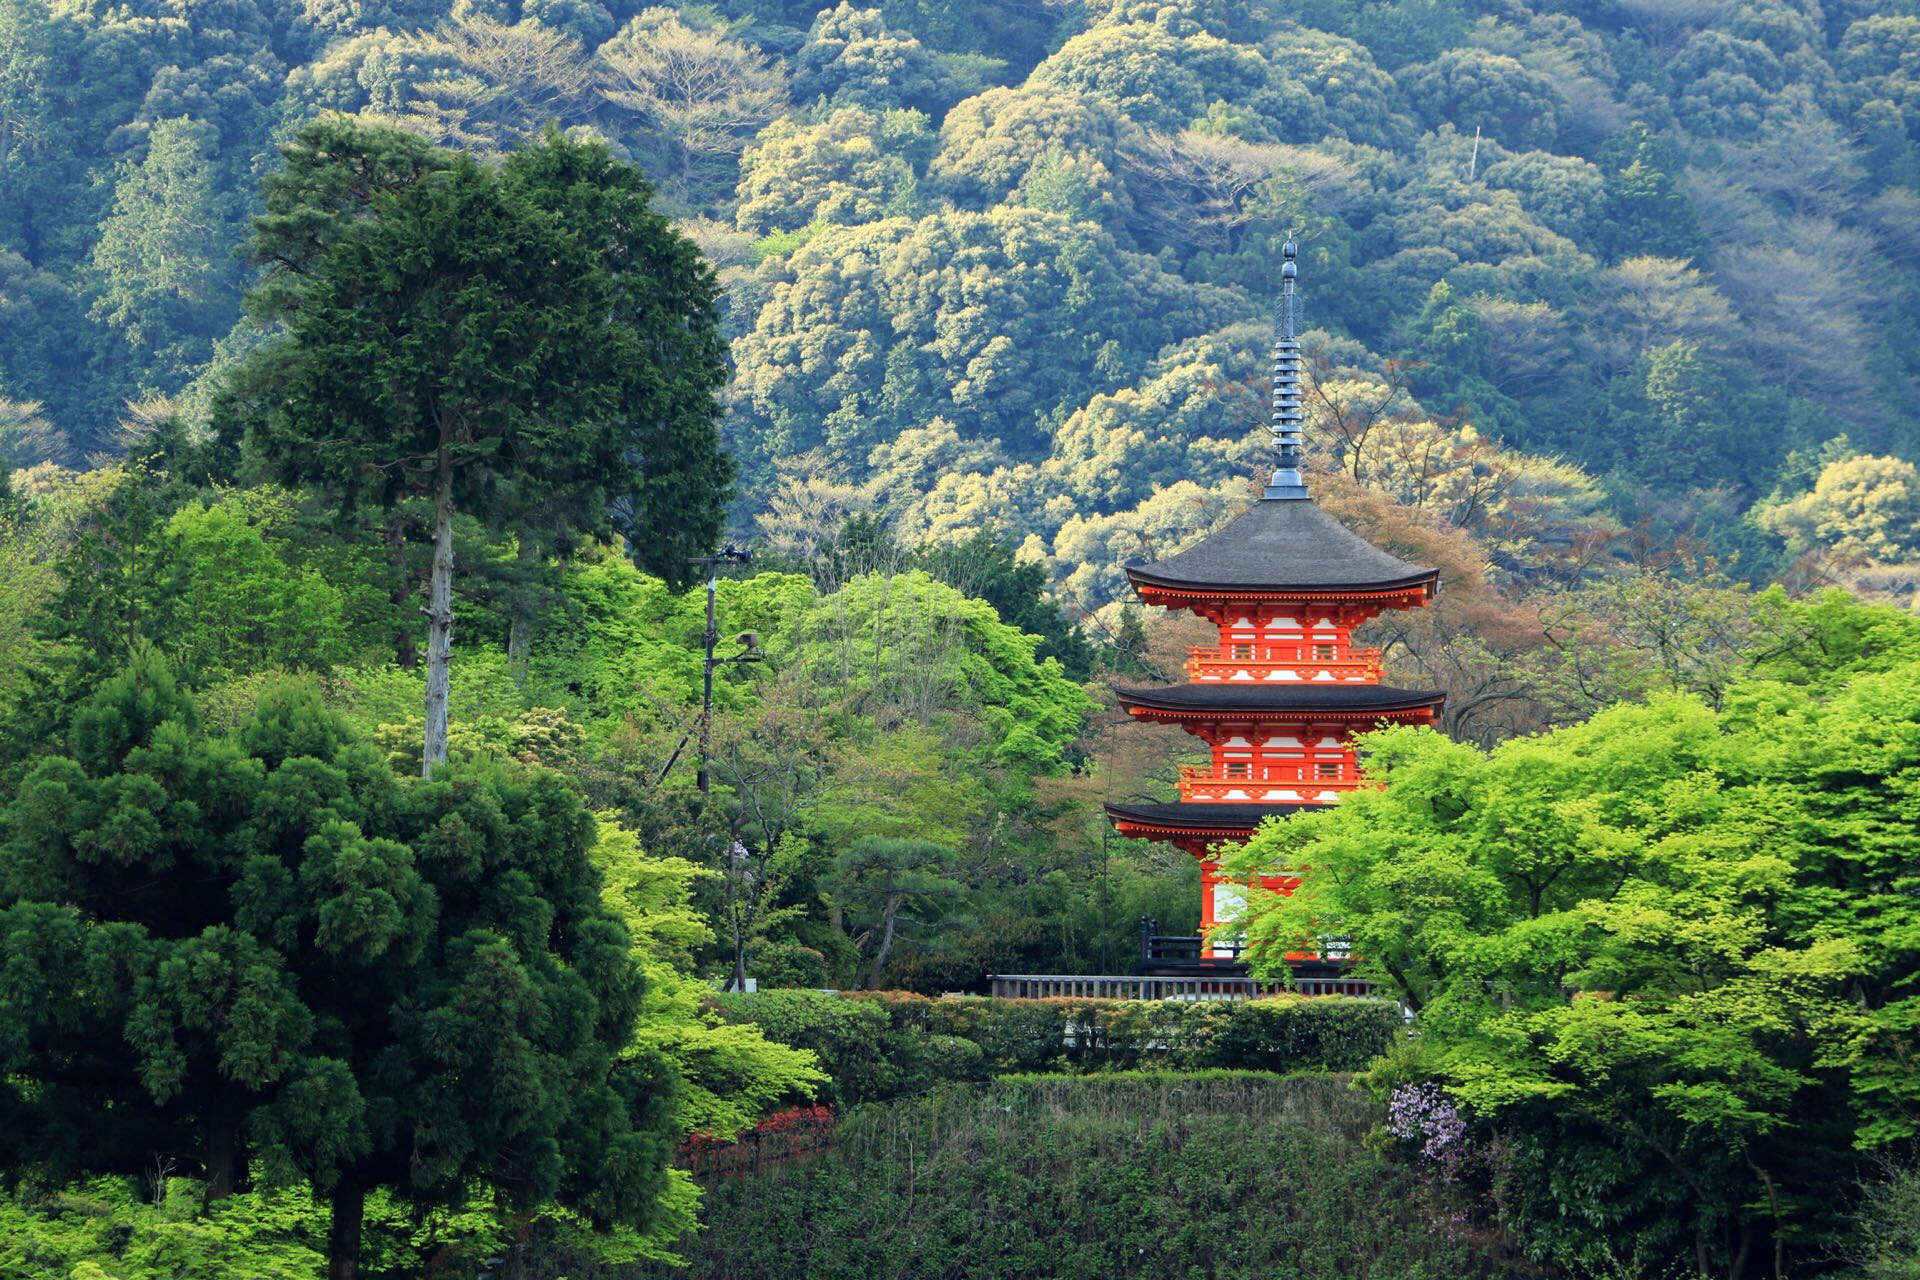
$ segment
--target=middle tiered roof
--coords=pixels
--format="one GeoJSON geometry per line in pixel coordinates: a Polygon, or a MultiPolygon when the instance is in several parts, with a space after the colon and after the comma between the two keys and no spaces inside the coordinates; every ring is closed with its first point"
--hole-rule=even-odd
{"type": "Polygon", "coordinates": [[[1120,702],[1131,710],[1212,713],[1227,711],[1252,713],[1256,716],[1327,713],[1346,719],[1360,712],[1386,713],[1433,708],[1442,703],[1445,694],[1435,691],[1412,691],[1373,684],[1266,680],[1213,680],[1149,689],[1115,689],[1120,702]]]}

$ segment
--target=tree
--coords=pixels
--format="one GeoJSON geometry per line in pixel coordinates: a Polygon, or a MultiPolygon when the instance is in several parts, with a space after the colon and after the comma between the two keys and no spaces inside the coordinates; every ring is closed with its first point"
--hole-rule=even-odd
{"type": "Polygon", "coordinates": [[[1058,603],[1047,595],[1048,580],[1044,566],[1036,560],[1019,558],[1013,540],[983,529],[965,541],[932,547],[923,552],[922,559],[931,574],[970,596],[987,601],[1003,623],[1043,640],[1035,652],[1036,659],[1058,658],[1066,675],[1082,681],[1091,675],[1092,652],[1080,630],[1068,622],[1058,603]]]}
{"type": "Polygon", "coordinates": [[[721,720],[710,765],[727,823],[725,831],[709,834],[721,847],[708,853],[718,863],[725,882],[725,943],[731,959],[731,986],[744,990],[749,949],[768,940],[768,934],[800,913],[784,910],[781,895],[790,888],[806,849],[803,825],[831,782],[834,760],[833,746],[820,713],[797,680],[770,690],[757,707],[721,720]]]}
{"type": "Polygon", "coordinates": [[[867,835],[853,842],[835,861],[834,874],[838,893],[856,913],[856,944],[867,958],[861,978],[864,987],[878,988],[904,925],[909,922],[932,923],[938,919],[940,905],[959,894],[963,886],[946,874],[953,856],[951,848],[925,840],[867,835]]]}
{"type": "Polygon", "coordinates": [[[53,25],[46,7],[23,0],[8,0],[0,6],[0,227],[7,228],[7,240],[25,230],[28,243],[38,237],[32,229],[37,221],[27,198],[46,150],[63,131],[55,106],[57,63],[53,25]]]}
{"type": "Polygon", "coordinates": [[[480,12],[469,11],[451,18],[420,39],[418,56],[434,70],[415,85],[406,122],[434,142],[492,155],[537,135],[546,125],[575,123],[592,94],[593,72],[579,39],[530,19],[510,24],[480,12]]]}
{"type": "Polygon", "coordinates": [[[984,208],[1006,200],[1040,162],[1056,153],[1075,163],[1086,182],[1098,220],[1127,211],[1127,195],[1118,177],[1120,144],[1126,132],[1125,122],[1101,99],[1038,89],[997,87],[964,100],[948,111],[940,126],[939,149],[927,168],[930,181],[967,208],[984,208]]]}
{"type": "Polygon", "coordinates": [[[873,110],[908,107],[937,112],[965,93],[954,93],[952,82],[935,57],[913,34],[889,27],[882,10],[857,8],[848,0],[841,0],[837,7],[820,9],[796,58],[795,93],[802,101],[818,97],[836,105],[861,105],[873,110]]]}
{"type": "Polygon", "coordinates": [[[1154,259],[1127,253],[1101,228],[1033,209],[1002,207],[984,213],[950,212],[823,229],[768,270],[764,305],[734,349],[743,401],[768,428],[758,439],[784,457],[827,444],[842,463],[866,460],[876,446],[923,422],[890,421],[877,410],[881,397],[900,386],[900,368],[889,386],[889,355],[903,341],[925,387],[937,390],[925,409],[967,427],[968,437],[996,437],[1013,456],[1042,454],[1050,441],[1052,417],[1119,379],[1180,333],[1211,330],[1238,314],[1243,307],[1219,288],[1185,288],[1154,259]]]}
{"type": "Polygon", "coordinates": [[[1679,184],[1683,164],[1673,144],[1659,137],[1645,124],[1637,121],[1604,144],[1598,158],[1606,183],[1605,216],[1598,229],[1609,256],[1617,259],[1650,256],[1683,259],[1695,257],[1704,246],[1691,204],[1679,184]]]}
{"type": "Polygon", "coordinates": [[[1515,148],[1549,147],[1556,137],[1561,100],[1551,81],[1510,57],[1473,47],[1445,51],[1432,61],[1401,72],[1401,82],[1408,95],[1430,125],[1450,123],[1463,131],[1481,127],[1489,137],[1515,148]]]}
{"type": "MultiPolygon", "coordinates": [[[[1416,128],[1406,114],[1393,78],[1376,63],[1377,53],[1359,40],[1326,34],[1320,22],[1301,16],[1301,26],[1275,33],[1266,41],[1275,64],[1321,104],[1331,131],[1356,143],[1391,149],[1404,146],[1416,128]]],[[[1438,26],[1447,21],[1433,14],[1438,26]]],[[[1367,35],[1377,36],[1377,28],[1367,35]]]]}
{"type": "Polygon", "coordinates": [[[657,1056],[627,1049],[645,988],[624,926],[602,903],[593,861],[594,821],[564,779],[540,769],[475,768],[431,781],[400,779],[302,683],[284,683],[263,694],[251,718],[230,739],[203,734],[194,705],[149,652],[75,711],[63,754],[37,762],[0,818],[0,936],[8,1034],[0,1040],[7,1165],[64,1177],[78,1171],[132,1171],[156,1156],[196,1163],[221,1197],[257,1173],[262,1184],[306,1180],[331,1199],[330,1277],[356,1275],[365,1193],[377,1186],[419,1205],[462,1203],[481,1186],[521,1213],[559,1202],[598,1222],[644,1226],[666,1185],[672,1086],[657,1056]]]}
{"type": "Polygon", "coordinates": [[[683,579],[683,554],[711,539],[728,471],[717,453],[713,393],[721,377],[710,273],[649,207],[645,182],[596,145],[570,143],[552,132],[493,172],[381,127],[340,120],[309,125],[288,150],[288,171],[270,180],[252,252],[269,269],[257,301],[286,331],[253,357],[234,410],[263,464],[289,481],[317,481],[341,495],[341,503],[391,509],[414,493],[432,496],[434,535],[423,770],[446,760],[447,684],[451,657],[454,517],[459,510],[485,509],[495,525],[621,530],[642,558],[683,579]]]}
{"type": "Polygon", "coordinates": [[[1787,539],[1792,550],[1825,547],[1844,557],[1863,557],[1871,560],[1905,562],[1920,554],[1920,471],[1910,462],[1894,457],[1854,456],[1832,461],[1820,471],[1811,491],[1760,511],[1758,518],[1763,527],[1787,539]]]}
{"type": "Polygon", "coordinates": [[[1364,740],[1368,772],[1384,789],[1358,792],[1324,814],[1268,825],[1231,865],[1240,873],[1311,867],[1293,897],[1257,896],[1246,926],[1261,968],[1277,970],[1281,953],[1340,934],[1360,966],[1416,1008],[1420,1035],[1373,1076],[1380,1090],[1438,1080],[1482,1136],[1505,1142],[1503,1213],[1537,1249],[1563,1259],[1632,1259],[1636,1272],[1674,1264],[1741,1277],[1770,1253],[1775,1275],[1796,1255],[1818,1256],[1835,1228],[1826,1189],[1856,1159],[1851,1148],[1901,1141],[1920,1125],[1911,1069],[1913,906],[1897,889],[1911,871],[1911,834],[1902,814],[1912,749],[1893,728],[1912,708],[1914,623],[1897,612],[1839,601],[1797,606],[1779,598],[1783,632],[1804,632],[1754,677],[1729,687],[1720,713],[1685,695],[1606,710],[1587,724],[1478,751],[1421,731],[1386,731],[1364,740]]]}
{"type": "Polygon", "coordinates": [[[166,611],[155,633],[182,671],[197,681],[271,668],[323,670],[347,656],[342,593],[312,569],[288,565],[263,536],[261,515],[250,521],[242,503],[228,501],[211,507],[192,502],[172,514],[159,534],[162,571],[154,593],[166,611]]]}
{"type": "Polygon", "coordinates": [[[731,39],[722,31],[689,25],[669,9],[648,9],[598,51],[603,70],[598,91],[608,102],[639,117],[658,137],[682,188],[697,199],[706,184],[698,171],[716,159],[737,156],[760,129],[779,115],[786,105],[786,78],[782,67],[753,48],[731,39]]]}
{"type": "Polygon", "coordinates": [[[1034,70],[1028,85],[1055,93],[1077,93],[1106,100],[1125,117],[1144,128],[1171,133],[1200,125],[1216,102],[1233,121],[1232,132],[1251,142],[1313,141],[1327,132],[1328,116],[1321,103],[1256,45],[1231,40],[1193,25],[1162,25],[1148,20],[1104,23],[1072,36],[1034,70]]]}
{"type": "MultiPolygon", "coordinates": [[[[641,1052],[658,1052],[676,1067],[681,1087],[675,1098],[679,1130],[727,1140],[748,1128],[775,1104],[795,1096],[810,1096],[826,1079],[811,1053],[768,1040],[753,1024],[711,1021],[703,1008],[706,985],[690,975],[695,954],[714,937],[712,929],[692,903],[695,884],[714,873],[686,859],[654,856],[642,849],[636,835],[602,813],[592,857],[604,880],[603,899],[631,934],[633,955],[647,982],[634,1039],[641,1052]]],[[[767,929],[779,923],[766,911],[754,924],[767,929]]]]}
{"type": "Polygon", "coordinates": [[[1578,344],[1595,378],[1603,383],[1633,368],[1647,348],[1682,342],[1706,353],[1726,351],[1739,330],[1739,317],[1718,287],[1686,262],[1675,258],[1633,256],[1614,264],[1598,280],[1601,310],[1578,344]]]}
{"type": "Polygon", "coordinates": [[[0,473],[58,459],[67,453],[67,443],[62,432],[44,416],[42,403],[37,401],[17,401],[0,398],[0,473]]]}
{"type": "Polygon", "coordinates": [[[818,599],[801,622],[800,666],[815,689],[831,690],[840,713],[889,729],[908,721],[936,728],[953,716],[964,716],[984,728],[983,757],[1024,777],[1060,770],[1064,749],[1077,737],[1089,704],[1084,690],[1066,678],[1055,659],[1035,660],[1040,640],[1001,621],[987,602],[970,598],[919,570],[893,575],[869,573],[818,599]]]}
{"type": "Polygon", "coordinates": [[[913,157],[929,139],[924,115],[905,109],[876,113],[860,106],[839,107],[814,124],[783,117],[763,130],[741,157],[735,217],[740,228],[758,234],[804,228],[824,223],[851,226],[910,211],[917,192],[913,157]]]}
{"type": "Polygon", "coordinates": [[[143,159],[123,165],[116,181],[113,212],[103,224],[90,262],[100,284],[90,315],[115,330],[129,347],[148,353],[163,390],[174,391],[210,352],[212,341],[230,325],[235,314],[229,226],[231,198],[222,191],[212,153],[218,132],[205,123],[180,117],[154,124],[143,159]]]}
{"type": "Polygon", "coordinates": [[[1526,211],[1554,231],[1580,243],[1589,243],[1601,217],[1607,197],[1605,176],[1589,161],[1537,151],[1527,152],[1487,164],[1483,172],[1487,184],[1514,190],[1526,211]]]}
{"type": "Polygon", "coordinates": [[[1733,386],[1724,363],[1704,354],[1697,345],[1678,341],[1648,350],[1620,388],[1614,419],[1623,465],[1649,482],[1677,488],[1689,484],[1701,487],[1717,482],[1756,487],[1765,477],[1767,446],[1752,438],[1753,421],[1787,418],[1784,412],[1767,413],[1764,399],[1733,386]]]}
{"type": "MultiPolygon", "coordinates": [[[[113,468],[77,514],[54,558],[58,587],[38,618],[40,631],[71,646],[66,656],[67,679],[73,694],[90,688],[122,668],[143,645],[152,643],[156,613],[164,613],[166,601],[160,587],[164,579],[163,546],[157,536],[160,520],[152,478],[142,467],[113,468]]],[[[40,707],[43,717],[64,715],[64,705],[40,707]]]]}
{"type": "Polygon", "coordinates": [[[1151,243],[1165,240],[1205,252],[1231,254],[1239,248],[1246,227],[1255,220],[1260,189],[1299,160],[1301,149],[1252,142],[1230,135],[1190,129],[1176,133],[1149,133],[1130,144],[1124,154],[1125,170],[1138,215],[1151,243]]]}
{"type": "Polygon", "coordinates": [[[1406,333],[1412,356],[1421,362],[1410,370],[1413,391],[1492,434],[1511,435],[1504,427],[1521,419],[1519,406],[1492,386],[1486,377],[1492,358],[1491,340],[1475,307],[1456,301],[1451,287],[1444,279],[1433,286],[1419,313],[1409,320],[1406,333]]]}

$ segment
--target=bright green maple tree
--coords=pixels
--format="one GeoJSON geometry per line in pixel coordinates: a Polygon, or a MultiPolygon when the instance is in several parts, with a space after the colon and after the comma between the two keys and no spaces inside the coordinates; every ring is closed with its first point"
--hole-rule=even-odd
{"type": "Polygon", "coordinates": [[[1384,789],[1358,792],[1330,811],[1269,826],[1229,863],[1242,874],[1277,865],[1311,868],[1293,897],[1256,896],[1245,927],[1271,973],[1285,951],[1344,934],[1364,971],[1414,1008],[1419,1032],[1409,1050],[1374,1073],[1377,1085],[1437,1080],[1506,1152],[1508,1215],[1542,1257],[1738,1272],[1771,1251],[1820,1250],[1834,1207],[1826,1191],[1854,1162],[1853,1150],[1909,1140],[1920,1127],[1914,1067],[1920,967],[1920,870],[1911,818],[1920,787],[1915,664],[1890,658],[1914,624],[1895,612],[1827,601],[1783,606],[1818,643],[1763,658],[1767,678],[1736,682],[1718,713],[1686,695],[1610,709],[1585,724],[1481,751],[1420,730],[1384,731],[1367,739],[1368,772],[1384,789]]]}

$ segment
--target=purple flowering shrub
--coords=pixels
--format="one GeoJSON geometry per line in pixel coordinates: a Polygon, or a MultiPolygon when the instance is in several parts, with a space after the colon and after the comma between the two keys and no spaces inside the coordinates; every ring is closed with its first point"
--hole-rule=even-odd
{"type": "Polygon", "coordinates": [[[1394,1136],[1405,1142],[1418,1144],[1420,1156],[1453,1174],[1468,1153],[1467,1124],[1457,1105],[1441,1086],[1431,1083],[1397,1084],[1390,1095],[1386,1128],[1394,1136]]]}

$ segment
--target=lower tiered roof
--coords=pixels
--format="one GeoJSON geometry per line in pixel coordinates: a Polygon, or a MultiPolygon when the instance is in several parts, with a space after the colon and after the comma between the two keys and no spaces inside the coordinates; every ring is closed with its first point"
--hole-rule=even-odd
{"type": "Polygon", "coordinates": [[[1298,804],[1206,803],[1172,802],[1168,803],[1106,804],[1104,808],[1111,821],[1147,831],[1162,831],[1172,834],[1201,834],[1219,832],[1249,833],[1268,817],[1287,816],[1305,810],[1323,808],[1327,806],[1298,804]]]}

